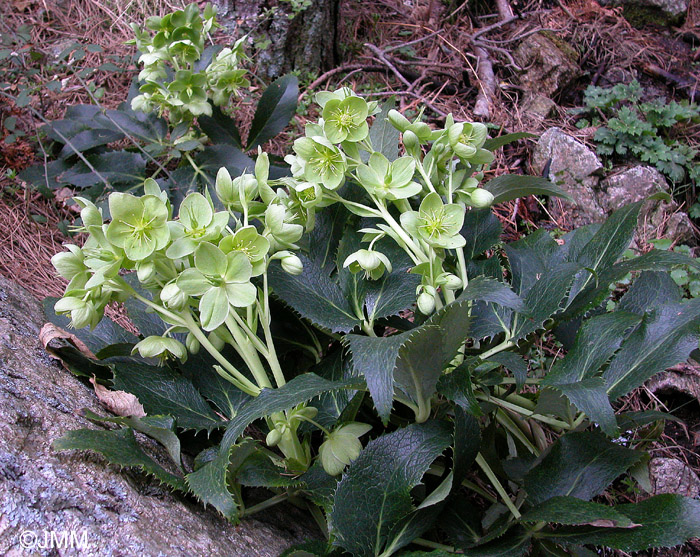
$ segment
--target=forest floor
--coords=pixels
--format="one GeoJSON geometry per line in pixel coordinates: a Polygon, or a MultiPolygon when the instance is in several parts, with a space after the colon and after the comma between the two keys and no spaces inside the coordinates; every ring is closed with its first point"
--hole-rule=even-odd
{"type": "MultiPolygon", "coordinates": [[[[661,96],[679,101],[700,98],[700,0],[692,0],[683,24],[678,27],[632,26],[619,8],[604,7],[593,0],[526,0],[477,3],[427,0],[343,1],[339,42],[340,66],[326,73],[301,76],[300,105],[308,107],[316,91],[347,85],[375,100],[395,96],[401,112],[414,117],[423,106],[428,123],[438,123],[450,112],[459,121],[488,120],[494,134],[526,131],[538,135],[555,125],[593,148],[592,128],[579,129],[576,124],[579,117],[570,110],[582,107],[583,91],[590,85],[608,87],[636,77],[648,98],[661,96]],[[515,50],[524,39],[542,32],[572,50],[576,76],[552,97],[555,102],[550,112],[534,120],[523,107],[530,91],[517,79],[527,68],[520,67],[515,50]]],[[[162,14],[180,6],[176,0],[99,1],[95,0],[6,0],[0,8],[0,81],[13,84],[8,92],[15,97],[26,90],[26,102],[19,103],[0,97],[0,271],[39,297],[61,295],[65,284],[57,279],[49,260],[69,240],[68,226],[77,215],[69,201],[72,191],[60,191],[51,199],[25,187],[15,174],[45,158],[44,145],[36,140],[36,132],[46,120],[59,119],[67,106],[94,100],[111,109],[123,101],[135,71],[133,47],[123,44],[133,35],[128,23],[141,21],[143,14],[162,14]],[[14,65],[3,52],[9,49],[14,55],[14,65]],[[59,82],[61,87],[45,88],[48,82],[59,82]],[[77,69],[102,68],[84,74],[77,69]]],[[[644,388],[624,403],[631,409],[639,410],[664,405],[670,410],[682,406],[683,426],[669,422],[654,450],[654,456],[676,457],[700,473],[700,407],[695,401],[674,395],[660,400],[644,388]]],[[[518,203],[513,201],[496,208],[509,241],[539,226],[569,230],[572,226],[565,214],[555,221],[533,197],[518,203]]],[[[498,155],[490,174],[531,173],[530,153],[535,140],[524,140],[505,147],[498,155]]],[[[301,111],[284,135],[266,147],[280,155],[303,129],[305,119],[301,111]]],[[[243,98],[238,111],[242,130],[251,122],[253,103],[243,98]]],[[[661,555],[700,555],[700,544],[657,554],[661,555]]],[[[700,141],[700,124],[686,132],[696,146],[700,141]]],[[[636,493],[620,485],[620,494],[634,501],[636,493]]],[[[692,189],[684,194],[689,207],[698,197],[692,189]]]]}

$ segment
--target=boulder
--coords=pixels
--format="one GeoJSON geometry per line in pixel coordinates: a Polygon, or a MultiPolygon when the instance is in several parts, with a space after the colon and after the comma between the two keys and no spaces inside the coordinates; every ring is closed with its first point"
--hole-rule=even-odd
{"type": "Polygon", "coordinates": [[[687,465],[679,460],[672,458],[655,457],[649,462],[649,476],[651,481],[652,491],[653,495],[668,493],[677,494],[693,498],[700,496],[700,479],[694,471],[687,465]]]}
{"type": "MultiPolygon", "coordinates": [[[[206,510],[195,501],[176,495],[135,471],[119,470],[94,453],[84,451],[55,453],[50,444],[69,430],[98,427],[77,414],[83,407],[103,415],[107,412],[98,405],[93,392],[49,357],[38,341],[38,334],[44,319],[40,304],[22,288],[0,276],[0,555],[41,555],[119,556],[124,555],[183,557],[218,555],[274,556],[294,543],[319,535],[309,518],[291,506],[274,507],[261,512],[235,526],[225,521],[212,509],[206,510]]],[[[167,453],[159,446],[139,434],[139,440],[146,451],[163,466],[168,466],[167,453]]]]}
{"type": "Polygon", "coordinates": [[[604,6],[623,7],[623,15],[634,27],[642,27],[648,24],[657,25],[671,25],[680,23],[684,18],[688,9],[688,4],[687,0],[598,0],[599,4],[604,6]]]}
{"type": "MultiPolygon", "coordinates": [[[[609,213],[628,204],[643,200],[652,195],[659,192],[669,192],[670,188],[664,176],[654,168],[649,166],[638,165],[607,177],[599,183],[598,201],[601,207],[609,213]]],[[[640,212],[637,239],[638,244],[645,244],[654,239],[661,238],[667,238],[672,240],[676,243],[695,243],[692,223],[686,213],[679,211],[678,204],[674,201],[667,202],[656,201],[644,204],[640,212]]]]}
{"type": "Polygon", "coordinates": [[[578,140],[563,132],[560,128],[554,127],[549,129],[540,137],[533,152],[532,165],[537,174],[543,175],[563,189],[575,200],[574,204],[555,198],[550,199],[549,206],[552,216],[563,224],[571,228],[605,220],[606,214],[598,200],[597,189],[603,167],[601,162],[595,153],[578,140]]]}
{"type": "Polygon", "coordinates": [[[513,57],[519,66],[525,69],[519,78],[521,85],[528,91],[549,97],[561,91],[575,80],[580,74],[580,69],[577,63],[577,53],[567,44],[553,35],[542,33],[538,33],[529,36],[521,42],[513,53],[513,57]]]}
{"type": "Polygon", "coordinates": [[[527,124],[530,127],[538,128],[546,119],[552,116],[555,111],[557,105],[553,100],[544,95],[534,93],[526,93],[520,105],[523,123],[527,124]]]}

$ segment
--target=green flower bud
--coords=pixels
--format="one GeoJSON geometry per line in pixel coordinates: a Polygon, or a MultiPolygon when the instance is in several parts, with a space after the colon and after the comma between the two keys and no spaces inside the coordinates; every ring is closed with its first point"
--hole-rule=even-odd
{"type": "Polygon", "coordinates": [[[153,261],[138,261],[136,265],[137,276],[140,282],[143,284],[150,282],[154,277],[156,273],[156,269],[155,265],[153,261]]]}
{"type": "Polygon", "coordinates": [[[275,447],[280,441],[282,437],[282,433],[277,429],[273,429],[266,435],[266,443],[268,447],[275,447]]]}
{"type": "Polygon", "coordinates": [[[314,419],[318,413],[318,409],[315,407],[309,406],[298,410],[294,413],[308,419],[314,419]]]}
{"type": "Polygon", "coordinates": [[[470,197],[470,203],[472,207],[479,208],[488,208],[493,204],[494,200],[494,196],[488,191],[482,188],[478,188],[471,192],[470,197]]]}
{"type": "Polygon", "coordinates": [[[422,292],[418,297],[417,302],[417,306],[420,311],[425,315],[429,315],[434,311],[435,305],[435,297],[427,292],[422,292]]]}
{"type": "Polygon", "coordinates": [[[450,273],[446,273],[443,278],[444,282],[444,287],[449,290],[456,290],[461,288],[463,283],[461,279],[455,275],[450,273]]]}
{"type": "Polygon", "coordinates": [[[409,130],[416,134],[421,143],[426,142],[430,140],[432,136],[432,129],[426,123],[422,122],[417,122],[410,125],[409,130]]]}
{"type": "Polygon", "coordinates": [[[189,353],[194,355],[198,353],[200,349],[200,343],[197,339],[192,333],[188,333],[186,337],[185,345],[189,353]]]}
{"type": "Polygon", "coordinates": [[[393,109],[388,112],[388,119],[391,124],[399,131],[403,133],[408,129],[411,124],[411,122],[395,109],[393,109]]]}
{"type": "Polygon", "coordinates": [[[284,271],[294,276],[300,275],[303,271],[303,264],[299,257],[295,255],[290,253],[291,254],[286,256],[281,259],[281,265],[284,271]]]}
{"type": "Polygon", "coordinates": [[[208,339],[217,351],[221,351],[224,347],[225,343],[224,339],[219,336],[214,330],[208,334],[208,339]]]}
{"type": "Polygon", "coordinates": [[[179,288],[175,281],[172,281],[165,285],[161,291],[160,296],[162,302],[167,308],[179,311],[183,310],[186,306],[190,297],[179,288]]]}
{"type": "Polygon", "coordinates": [[[420,143],[418,136],[411,130],[408,130],[403,133],[402,142],[405,148],[406,152],[415,158],[419,157],[421,152],[420,143]]]}
{"type": "Polygon", "coordinates": [[[175,339],[154,335],[145,338],[134,346],[132,354],[138,352],[142,357],[147,358],[157,357],[161,359],[166,359],[172,355],[184,362],[187,357],[187,351],[184,345],[175,339]]]}

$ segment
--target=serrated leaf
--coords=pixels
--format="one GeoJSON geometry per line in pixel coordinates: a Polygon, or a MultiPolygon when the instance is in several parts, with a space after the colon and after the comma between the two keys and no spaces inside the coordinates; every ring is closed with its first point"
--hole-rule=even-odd
{"type": "Polygon", "coordinates": [[[613,507],[568,496],[558,496],[547,500],[526,512],[521,518],[521,522],[548,522],[569,525],[591,525],[610,528],[629,528],[639,526],[632,522],[630,518],[620,512],[613,507]]]}
{"type": "Polygon", "coordinates": [[[476,257],[499,242],[503,228],[499,220],[490,209],[472,209],[466,213],[463,226],[460,234],[465,238],[466,244],[463,249],[466,259],[472,259],[476,257]]]}
{"type": "Polygon", "coordinates": [[[215,177],[221,167],[226,167],[232,177],[236,177],[245,172],[253,173],[255,164],[254,161],[239,149],[230,144],[218,144],[205,147],[195,158],[196,163],[205,174],[208,185],[213,186],[215,183],[215,177]]]}
{"type": "Polygon", "coordinates": [[[555,541],[566,544],[588,544],[618,549],[628,552],[641,551],[652,548],[672,547],[683,543],[691,538],[700,536],[700,501],[674,494],[662,494],[635,504],[618,505],[614,509],[641,526],[634,528],[566,527],[546,534],[555,541]]]}
{"type": "Polygon", "coordinates": [[[461,494],[457,493],[450,501],[450,505],[445,508],[439,520],[439,526],[440,530],[444,531],[451,543],[459,549],[466,549],[477,545],[482,537],[482,528],[481,524],[482,514],[476,507],[461,494]]]}
{"type": "Polygon", "coordinates": [[[124,428],[111,431],[83,429],[71,431],[53,441],[52,446],[55,451],[74,450],[91,450],[100,453],[112,463],[121,466],[138,468],[174,489],[186,492],[186,486],[183,479],[168,472],[159,465],[142,450],[137,441],[131,428],[124,428]]]}
{"type": "Polygon", "coordinates": [[[619,310],[631,312],[640,316],[667,303],[681,302],[682,298],[680,289],[668,272],[643,271],[620,300],[619,310]]]}
{"type": "Polygon", "coordinates": [[[212,116],[201,115],[197,119],[198,124],[202,130],[211,140],[215,144],[229,144],[239,149],[243,148],[242,143],[238,129],[234,120],[222,112],[218,106],[212,106],[212,116]]]}
{"type": "Polygon", "coordinates": [[[598,424],[603,432],[610,437],[615,437],[619,432],[616,419],[608,397],[603,379],[599,377],[590,377],[574,383],[558,383],[552,387],[566,396],[573,405],[588,416],[590,420],[598,424]]]}
{"type": "Polygon", "coordinates": [[[391,125],[387,118],[388,112],[395,107],[395,101],[391,99],[383,103],[381,107],[381,112],[377,115],[369,133],[370,142],[374,150],[381,153],[391,162],[397,159],[399,155],[398,149],[399,139],[399,131],[391,125]]]}
{"type": "Polygon", "coordinates": [[[479,422],[474,416],[469,414],[458,405],[454,410],[453,469],[454,479],[452,487],[452,491],[457,491],[461,486],[462,481],[468,473],[479,451],[481,444],[481,433],[479,422]]]}
{"type": "Polygon", "coordinates": [[[474,369],[479,362],[478,358],[473,357],[467,359],[450,373],[442,376],[438,382],[437,389],[439,393],[456,403],[460,407],[474,416],[481,416],[483,413],[479,405],[478,401],[474,395],[471,377],[474,369]]]}
{"type": "Polygon", "coordinates": [[[678,303],[665,303],[644,316],[640,325],[629,335],[603,374],[611,400],[615,400],[629,392],[657,373],[686,359],[692,350],[697,348],[700,332],[698,326],[700,322],[700,299],[693,299],[678,303]]]}
{"type": "Polygon", "coordinates": [[[340,287],[321,269],[317,263],[300,254],[303,265],[303,270],[302,274],[294,276],[287,273],[278,265],[270,265],[268,272],[268,279],[272,291],[275,296],[302,316],[321,328],[334,332],[348,332],[362,322],[354,313],[340,287]]]}
{"type": "Polygon", "coordinates": [[[158,117],[154,114],[147,115],[135,112],[128,106],[114,110],[106,110],[94,116],[95,122],[109,129],[123,133],[134,139],[148,143],[159,143],[164,140],[167,134],[168,128],[164,119],[158,117]]]}
{"type": "Polygon", "coordinates": [[[186,476],[185,480],[190,491],[205,505],[211,505],[219,511],[228,521],[235,522],[238,518],[239,506],[228,489],[227,478],[228,467],[230,460],[230,455],[233,445],[220,449],[215,458],[186,476]]]}
{"type": "Polygon", "coordinates": [[[328,276],[335,270],[336,253],[350,215],[341,203],[337,203],[332,206],[325,208],[317,213],[315,226],[309,234],[309,258],[315,262],[328,276]]]}
{"type": "Polygon", "coordinates": [[[587,500],[602,492],[620,475],[626,471],[640,459],[642,453],[634,451],[613,443],[600,433],[592,432],[572,432],[559,438],[540,462],[525,475],[524,486],[528,494],[528,501],[535,504],[556,496],[571,496],[587,500]]]}
{"type": "Polygon", "coordinates": [[[540,229],[526,237],[506,245],[505,250],[510,266],[512,277],[511,282],[513,290],[520,296],[525,296],[534,283],[538,281],[556,262],[556,254],[559,250],[559,246],[545,229],[540,229]]]}
{"type": "Polygon", "coordinates": [[[450,428],[445,423],[432,421],[421,424],[414,424],[378,438],[368,443],[357,459],[351,463],[336,489],[334,506],[330,514],[330,521],[337,544],[355,555],[377,555],[389,540],[391,528],[414,510],[410,490],[418,484],[426,470],[451,442],[450,428]],[[362,513],[357,514],[357,509],[363,509],[362,513]]]}
{"type": "Polygon", "coordinates": [[[41,164],[34,165],[27,168],[18,173],[18,178],[31,184],[39,190],[43,195],[50,196],[52,190],[56,190],[68,183],[62,179],[63,174],[72,166],[64,160],[61,159],[49,162],[45,165],[41,164]]]}
{"type": "Polygon", "coordinates": [[[175,432],[175,419],[170,416],[145,416],[137,418],[135,417],[111,416],[100,416],[87,409],[83,409],[82,415],[88,419],[95,422],[105,422],[121,424],[130,427],[147,435],[160,443],[165,447],[174,463],[181,467],[181,462],[180,441],[175,432]]]}
{"type": "Polygon", "coordinates": [[[81,159],[61,176],[61,180],[69,183],[79,188],[85,188],[102,183],[106,180],[108,184],[134,185],[142,183],[146,177],[146,162],[140,154],[126,151],[113,151],[104,153],[85,156],[91,165],[99,174],[95,173],[81,159]]]}
{"type": "Polygon", "coordinates": [[[257,106],[248,136],[248,142],[246,150],[254,149],[276,136],[286,127],[296,112],[298,92],[298,80],[295,75],[288,74],[274,81],[264,92],[257,106]]]}
{"type": "Polygon", "coordinates": [[[150,366],[135,360],[124,360],[113,365],[114,373],[114,388],[135,394],[149,415],[170,415],[176,419],[178,427],[198,431],[204,429],[208,431],[221,426],[221,419],[217,416],[188,379],[167,367],[161,366],[150,366]]]}
{"type": "Polygon", "coordinates": [[[573,383],[594,376],[618,349],[633,327],[641,322],[641,317],[624,311],[617,311],[592,317],[585,322],[578,332],[574,344],[564,358],[556,362],[543,381],[542,385],[553,385],[567,383],[573,383]]]}
{"type": "Polygon", "coordinates": [[[531,544],[531,533],[519,526],[515,526],[499,537],[482,545],[477,546],[469,549],[465,549],[461,554],[469,557],[521,557],[527,554],[531,544]]]}
{"type": "Polygon", "coordinates": [[[545,178],[540,177],[517,175],[502,175],[487,182],[483,187],[494,195],[494,203],[500,203],[521,197],[532,195],[547,195],[560,197],[572,202],[575,202],[566,192],[545,178]]]}
{"type": "Polygon", "coordinates": [[[512,352],[504,351],[489,357],[487,361],[493,361],[500,364],[512,373],[516,381],[516,390],[520,390],[525,383],[527,378],[528,368],[527,362],[519,355],[512,352]]]}

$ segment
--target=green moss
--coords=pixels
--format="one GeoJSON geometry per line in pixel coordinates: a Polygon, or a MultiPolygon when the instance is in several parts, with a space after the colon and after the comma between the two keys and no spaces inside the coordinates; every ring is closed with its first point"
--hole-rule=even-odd
{"type": "Polygon", "coordinates": [[[579,57],[579,53],[565,41],[554,33],[550,31],[541,31],[539,34],[544,37],[548,40],[555,44],[555,45],[572,63],[577,63],[579,57]]]}
{"type": "Polygon", "coordinates": [[[641,28],[647,25],[666,26],[678,23],[683,19],[684,14],[673,16],[654,6],[646,6],[630,3],[624,3],[623,15],[628,22],[636,28],[641,28]]]}

